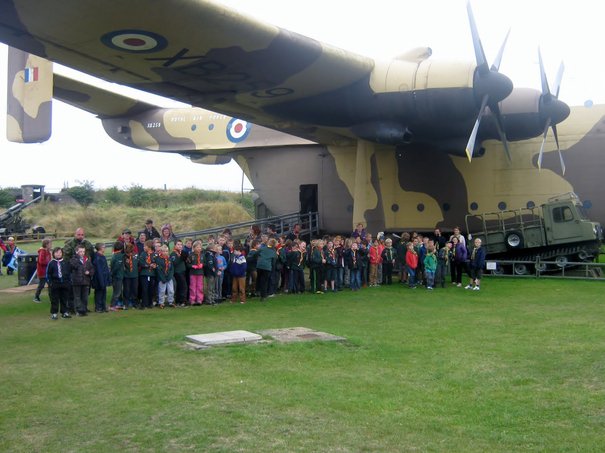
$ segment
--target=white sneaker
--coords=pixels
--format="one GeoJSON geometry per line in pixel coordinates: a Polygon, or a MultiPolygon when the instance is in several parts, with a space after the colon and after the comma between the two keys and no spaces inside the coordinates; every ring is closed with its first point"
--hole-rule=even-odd
{"type": "Polygon", "coordinates": [[[461,283],[459,283],[455,285],[458,287],[462,287],[461,283]]]}
{"type": "Polygon", "coordinates": [[[466,286],[465,289],[473,289],[473,288],[470,284],[466,286]]]}
{"type": "Polygon", "coordinates": [[[52,313],[50,319],[52,320],[56,320],[58,319],[58,315],[56,313],[52,313]]]}
{"type": "Polygon", "coordinates": [[[427,289],[428,290],[433,290],[433,287],[432,286],[428,286],[427,289]]]}
{"type": "Polygon", "coordinates": [[[474,291],[479,291],[480,289],[480,287],[478,286],[476,286],[472,288],[474,291]]]}

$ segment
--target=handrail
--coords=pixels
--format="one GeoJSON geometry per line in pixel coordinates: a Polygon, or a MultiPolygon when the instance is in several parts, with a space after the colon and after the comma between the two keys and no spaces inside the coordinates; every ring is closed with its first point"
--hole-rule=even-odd
{"type": "MultiPolygon", "coordinates": [[[[195,240],[204,236],[220,234],[226,229],[232,230],[232,237],[242,239],[248,235],[250,227],[257,224],[261,229],[261,231],[265,231],[266,227],[270,225],[274,226],[277,235],[281,235],[287,232],[297,223],[301,225],[300,235],[304,237],[315,235],[319,233],[319,212],[311,212],[304,214],[297,212],[260,219],[193,231],[180,233],[175,233],[174,236],[179,239],[191,238],[195,240]]],[[[112,247],[115,242],[107,242],[104,246],[112,247]]]]}

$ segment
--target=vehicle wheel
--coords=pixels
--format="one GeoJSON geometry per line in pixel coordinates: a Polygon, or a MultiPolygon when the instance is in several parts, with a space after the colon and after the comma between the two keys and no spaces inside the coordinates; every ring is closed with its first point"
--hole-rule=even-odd
{"type": "Polygon", "coordinates": [[[506,244],[509,249],[516,249],[523,248],[523,237],[521,233],[516,231],[511,231],[505,236],[505,240],[506,244]]]}
{"type": "Polygon", "coordinates": [[[502,275],[505,273],[504,269],[501,265],[497,265],[496,268],[496,269],[491,270],[492,274],[495,275],[502,275]]]}
{"type": "Polygon", "coordinates": [[[567,266],[569,261],[567,256],[562,255],[555,257],[555,260],[557,267],[562,268],[568,267],[567,266]]]}
{"type": "Polygon", "coordinates": [[[540,262],[540,263],[536,265],[536,270],[540,273],[544,272],[546,271],[548,267],[546,263],[540,262]]]}
{"type": "Polygon", "coordinates": [[[580,250],[577,255],[579,260],[582,261],[589,261],[590,257],[589,253],[585,250],[580,250]]]}
{"type": "Polygon", "coordinates": [[[529,273],[529,269],[528,265],[521,263],[517,263],[513,265],[513,271],[515,275],[526,275],[529,273]]]}
{"type": "Polygon", "coordinates": [[[46,233],[46,231],[44,227],[42,226],[37,226],[33,228],[32,232],[35,234],[39,234],[46,233]]]}

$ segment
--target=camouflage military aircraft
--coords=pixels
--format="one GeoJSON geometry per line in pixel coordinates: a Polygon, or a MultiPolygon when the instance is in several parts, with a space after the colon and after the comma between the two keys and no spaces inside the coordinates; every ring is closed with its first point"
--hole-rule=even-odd
{"type": "Polygon", "coordinates": [[[9,139],[26,142],[45,140],[50,132],[50,90],[54,84],[54,97],[99,115],[108,134],[120,143],[147,150],[181,153],[200,163],[219,164],[234,159],[242,167],[266,207],[274,214],[289,212],[297,205],[303,210],[319,210],[325,230],[344,231],[360,221],[373,230],[427,229],[462,224],[465,214],[537,204],[558,193],[575,190],[584,199],[593,219],[605,221],[605,208],[597,196],[603,106],[570,109],[557,98],[562,71],[551,89],[542,68],[542,91],[512,87],[512,82],[498,71],[503,49],[489,67],[469,6],[469,12],[476,62],[432,60],[430,48],[414,49],[388,62],[376,61],[258,21],[209,1],[181,2],[176,0],[159,2],[150,13],[142,0],[129,2],[78,0],[39,3],[32,0],[0,0],[0,40],[27,53],[17,54],[9,69],[9,139]],[[64,77],[54,76],[47,60],[58,62],[98,77],[191,104],[195,108],[167,109],[135,101],[64,77]],[[564,151],[567,172],[557,152],[557,142],[564,151]],[[550,128],[556,141],[545,140],[550,128]]]}

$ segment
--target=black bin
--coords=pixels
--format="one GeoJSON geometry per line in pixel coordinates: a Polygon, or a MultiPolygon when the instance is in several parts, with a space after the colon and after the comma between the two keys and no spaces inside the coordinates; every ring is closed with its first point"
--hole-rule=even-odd
{"type": "MultiPolygon", "coordinates": [[[[28,254],[26,255],[20,255],[17,260],[18,262],[18,284],[21,286],[27,285],[30,281],[32,275],[36,274],[38,254],[28,254]]],[[[38,283],[37,274],[32,281],[32,283],[38,283]]]]}

